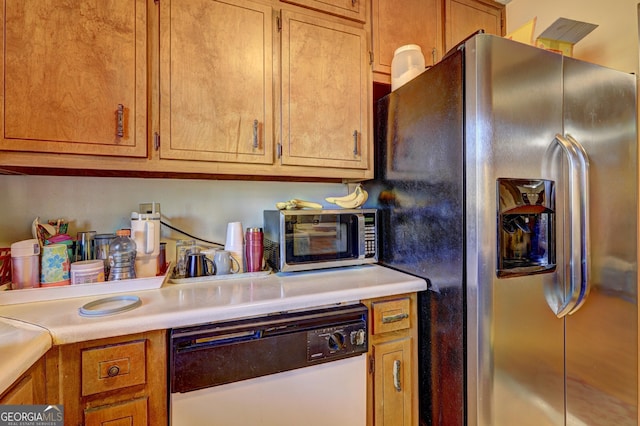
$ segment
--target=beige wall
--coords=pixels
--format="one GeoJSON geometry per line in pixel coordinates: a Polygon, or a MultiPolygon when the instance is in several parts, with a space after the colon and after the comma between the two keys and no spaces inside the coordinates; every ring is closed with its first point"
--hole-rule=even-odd
{"type": "Polygon", "coordinates": [[[582,21],[598,25],[596,29],[576,44],[574,48],[574,57],[623,71],[637,73],[638,67],[638,48],[637,9],[638,0],[519,0],[512,0],[506,5],[507,15],[507,33],[517,29],[535,16],[537,21],[534,39],[559,17],[582,21]]]}
{"type": "MultiPolygon", "coordinates": [[[[231,221],[241,221],[244,227],[262,226],[262,210],[275,208],[275,202],[296,198],[319,202],[331,207],[323,198],[330,195],[346,195],[347,185],[337,184],[198,180],[67,177],[25,176],[0,176],[0,247],[8,247],[10,243],[31,237],[31,223],[37,216],[44,220],[58,218],[64,218],[70,222],[70,235],[75,236],[77,231],[94,230],[98,233],[115,232],[118,228],[129,227],[131,211],[139,211],[139,203],[155,201],[161,204],[162,221],[201,238],[223,243],[226,235],[226,224],[231,221]]],[[[167,246],[168,255],[173,256],[175,248],[174,240],[186,237],[162,227],[161,239],[170,242],[167,246]]]]}

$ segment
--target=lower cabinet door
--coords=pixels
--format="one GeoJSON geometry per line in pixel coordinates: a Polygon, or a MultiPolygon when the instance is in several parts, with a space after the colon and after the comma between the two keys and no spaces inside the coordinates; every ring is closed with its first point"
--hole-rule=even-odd
{"type": "Polygon", "coordinates": [[[402,339],[376,344],[373,347],[375,367],[374,390],[374,426],[390,426],[411,425],[412,418],[411,373],[411,338],[407,337],[402,339]]]}
{"type": "Polygon", "coordinates": [[[45,367],[44,358],[41,358],[10,387],[0,398],[0,405],[22,405],[45,404],[46,400],[45,381],[45,367]]]}
{"type": "Polygon", "coordinates": [[[85,410],[85,426],[101,426],[105,425],[112,426],[144,426],[148,425],[147,412],[147,398],[141,398],[121,403],[116,403],[91,409],[85,410]]]}

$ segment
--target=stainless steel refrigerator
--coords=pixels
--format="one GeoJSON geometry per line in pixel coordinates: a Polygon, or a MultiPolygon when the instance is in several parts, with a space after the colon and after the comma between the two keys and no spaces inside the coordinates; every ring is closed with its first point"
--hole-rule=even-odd
{"type": "Polygon", "coordinates": [[[494,36],[481,34],[473,36],[439,63],[378,101],[376,179],[365,183],[370,196],[366,206],[378,208],[381,221],[380,264],[428,279],[429,289],[420,294],[419,349],[420,425],[636,425],[638,416],[637,221],[637,178],[636,77],[494,36]]]}

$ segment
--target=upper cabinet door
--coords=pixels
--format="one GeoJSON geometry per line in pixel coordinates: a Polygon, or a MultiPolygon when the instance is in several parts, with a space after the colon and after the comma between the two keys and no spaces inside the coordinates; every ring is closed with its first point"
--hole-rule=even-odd
{"type": "Polygon", "coordinates": [[[486,33],[500,36],[504,35],[504,5],[487,0],[445,0],[445,51],[449,50],[462,40],[481,29],[486,33]]]}
{"type": "Polygon", "coordinates": [[[3,26],[2,37],[4,56],[1,67],[2,81],[0,108],[2,137],[0,141],[0,148],[5,150],[143,157],[147,155],[146,131],[147,109],[147,17],[146,0],[75,1],[65,0],[4,0],[0,11],[3,26]]]}
{"type": "Polygon", "coordinates": [[[338,16],[361,22],[365,22],[366,18],[366,0],[280,0],[286,3],[290,3],[317,10],[338,16]]]}
{"type": "Polygon", "coordinates": [[[326,20],[282,10],[282,164],[339,168],[367,169],[369,165],[370,142],[368,133],[371,98],[371,84],[368,70],[367,35],[364,29],[347,26],[326,20]]]}
{"type": "Polygon", "coordinates": [[[273,163],[273,46],[273,14],[270,6],[243,0],[161,0],[160,5],[160,158],[247,163],[273,163]]]}
{"type": "Polygon", "coordinates": [[[440,0],[404,0],[400,8],[397,0],[372,0],[372,29],[373,71],[387,74],[391,74],[391,65],[395,50],[399,47],[409,44],[418,44],[421,48],[427,66],[435,64],[443,54],[442,49],[442,8],[440,0]]]}

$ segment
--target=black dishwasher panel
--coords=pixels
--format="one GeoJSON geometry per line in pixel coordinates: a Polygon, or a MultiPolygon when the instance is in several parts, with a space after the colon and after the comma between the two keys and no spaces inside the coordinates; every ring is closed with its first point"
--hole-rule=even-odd
{"type": "Polygon", "coordinates": [[[367,308],[361,304],[282,313],[246,319],[171,329],[169,334],[171,393],[181,393],[267,375],[359,355],[367,351],[367,308]]]}

